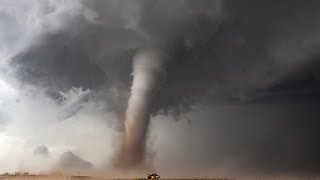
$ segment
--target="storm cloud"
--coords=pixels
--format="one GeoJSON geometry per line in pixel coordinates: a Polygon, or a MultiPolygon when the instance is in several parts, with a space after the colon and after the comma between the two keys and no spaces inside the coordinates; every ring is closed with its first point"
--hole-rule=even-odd
{"type": "MultiPolygon", "coordinates": [[[[38,90],[55,105],[54,117],[61,123],[79,118],[92,117],[92,112],[109,118],[104,122],[117,131],[122,130],[122,124],[130,92],[133,56],[141,49],[148,47],[157,47],[168,55],[165,81],[152,101],[151,110],[154,121],[149,129],[150,137],[154,135],[159,137],[155,141],[157,156],[162,158],[161,165],[170,164],[172,155],[189,147],[184,141],[188,137],[199,143],[197,148],[187,151],[188,156],[176,156],[202,169],[214,168],[227,163],[244,172],[303,174],[319,174],[319,157],[316,153],[320,146],[316,140],[319,124],[317,120],[319,116],[317,110],[320,98],[319,71],[320,66],[318,50],[320,46],[319,34],[320,30],[320,2],[313,0],[303,2],[295,0],[243,1],[228,0],[176,1],[163,0],[93,1],[36,1],[20,2],[1,0],[0,5],[0,25],[3,29],[0,34],[1,80],[10,82],[13,89],[20,89],[29,96],[36,95],[38,90]],[[171,123],[181,123],[185,119],[191,120],[191,127],[185,127],[177,132],[167,132],[166,126],[171,127],[171,123]],[[165,143],[163,139],[164,134],[170,134],[172,139],[165,143]],[[177,147],[176,151],[169,150],[166,146],[177,147]],[[165,122],[165,118],[181,120],[165,122]]],[[[3,102],[14,104],[18,101],[15,95],[12,101],[0,96],[3,102]]],[[[3,112],[0,118],[10,116],[3,112]]],[[[176,168],[186,163],[177,163],[176,168]]]]}

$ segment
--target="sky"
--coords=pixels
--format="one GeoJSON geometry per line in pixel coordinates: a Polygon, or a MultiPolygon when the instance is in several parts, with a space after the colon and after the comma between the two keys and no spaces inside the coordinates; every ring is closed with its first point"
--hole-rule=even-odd
{"type": "Polygon", "coordinates": [[[140,49],[156,48],[168,57],[164,66],[165,78],[158,83],[158,89],[150,106],[151,121],[148,128],[146,151],[151,170],[170,176],[259,175],[280,175],[291,176],[320,175],[320,158],[319,153],[320,145],[318,141],[320,89],[319,78],[320,18],[319,1],[277,0],[263,0],[258,2],[253,0],[203,0],[199,1],[185,0],[105,0],[0,0],[0,173],[17,171],[46,172],[61,168],[88,170],[102,169],[108,172],[120,141],[124,119],[133,79],[133,58],[140,49]]]}

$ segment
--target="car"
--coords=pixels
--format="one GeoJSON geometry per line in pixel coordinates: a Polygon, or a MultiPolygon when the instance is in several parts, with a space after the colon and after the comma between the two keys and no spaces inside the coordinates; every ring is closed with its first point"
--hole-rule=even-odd
{"type": "Polygon", "coordinates": [[[160,176],[158,174],[152,173],[154,174],[148,174],[148,180],[153,179],[160,179],[160,176]]]}

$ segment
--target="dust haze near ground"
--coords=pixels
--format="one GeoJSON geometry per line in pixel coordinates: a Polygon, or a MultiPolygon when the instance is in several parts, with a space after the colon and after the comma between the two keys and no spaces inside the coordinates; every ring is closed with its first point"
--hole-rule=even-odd
{"type": "Polygon", "coordinates": [[[91,164],[94,170],[103,169],[106,174],[111,173],[112,160],[119,146],[132,82],[132,61],[137,52],[146,47],[157,47],[167,54],[169,60],[166,69],[166,79],[152,102],[150,125],[148,129],[146,146],[147,160],[154,166],[148,171],[156,171],[160,174],[185,175],[192,169],[192,175],[235,174],[239,176],[270,174],[288,176],[318,175],[320,164],[318,136],[319,98],[319,54],[319,2],[315,0],[304,2],[293,0],[272,1],[236,0],[196,1],[136,0],[132,1],[38,0],[28,1],[0,0],[0,167],[1,171],[27,171],[48,172],[59,167],[60,155],[69,151],[82,160],[91,164]],[[47,147],[47,152],[41,150],[41,146],[47,147]]]}

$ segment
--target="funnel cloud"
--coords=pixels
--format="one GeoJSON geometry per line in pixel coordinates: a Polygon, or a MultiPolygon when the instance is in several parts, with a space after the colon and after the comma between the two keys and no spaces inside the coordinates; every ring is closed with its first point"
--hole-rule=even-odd
{"type": "Polygon", "coordinates": [[[143,162],[145,147],[147,130],[150,122],[151,111],[153,99],[160,87],[164,77],[165,73],[165,58],[161,51],[153,49],[144,49],[136,54],[134,57],[133,66],[133,80],[131,90],[131,95],[128,102],[128,106],[126,112],[124,124],[125,129],[124,130],[123,141],[120,148],[119,160],[120,166],[133,166],[138,165],[143,162]]]}

